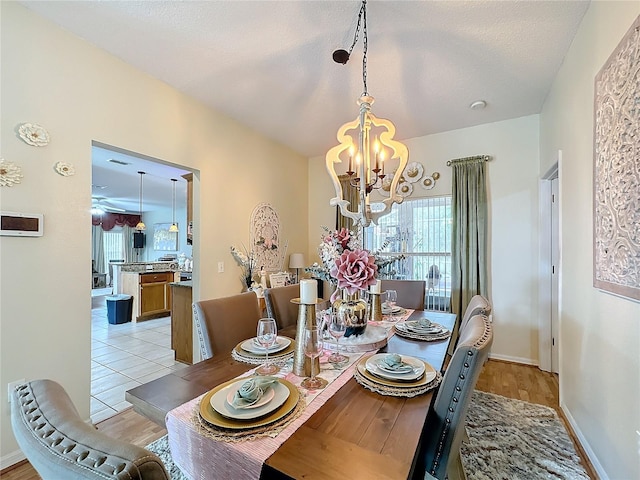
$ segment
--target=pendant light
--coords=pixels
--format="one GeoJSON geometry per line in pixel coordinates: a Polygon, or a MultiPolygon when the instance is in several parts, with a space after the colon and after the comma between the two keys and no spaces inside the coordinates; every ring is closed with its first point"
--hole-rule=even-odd
{"type": "Polygon", "coordinates": [[[140,174],[140,178],[139,199],[139,210],[140,220],[137,225],[136,224],[135,230],[140,231],[142,231],[146,229],[146,225],[144,223],[142,218],[142,214],[143,210],[142,211],[143,188],[143,176],[147,172],[141,171],[136,172],[140,174]]]}
{"type": "Polygon", "coordinates": [[[176,206],[176,185],[177,179],[173,178],[172,177],[171,181],[173,184],[172,210],[172,224],[168,231],[171,232],[176,233],[179,231],[178,228],[175,218],[176,206]]]}

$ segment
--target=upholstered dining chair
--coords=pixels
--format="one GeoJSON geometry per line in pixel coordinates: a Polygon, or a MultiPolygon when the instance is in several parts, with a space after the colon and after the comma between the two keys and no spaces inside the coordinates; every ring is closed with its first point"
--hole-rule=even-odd
{"type": "Polygon", "coordinates": [[[90,479],[167,480],[171,478],[167,472],[162,461],[158,456],[143,448],[108,436],[97,430],[81,418],[67,393],[61,385],[51,380],[35,380],[19,386],[12,392],[11,411],[11,421],[15,437],[24,454],[38,473],[44,479],[90,479]]]}
{"type": "MultiPolygon", "coordinates": [[[[381,280],[381,291],[383,292],[387,290],[397,290],[397,305],[405,308],[417,310],[424,310],[425,306],[425,297],[426,281],[422,280],[381,280]]],[[[384,301],[384,294],[382,297],[382,301],[384,301]]]]}
{"type": "Polygon", "coordinates": [[[493,331],[491,321],[485,315],[474,315],[469,321],[466,328],[462,331],[459,343],[445,372],[438,392],[426,419],[422,434],[414,478],[435,479],[446,480],[466,479],[460,458],[460,445],[465,437],[465,419],[473,391],[482,368],[488,356],[493,340],[493,331]]]}
{"type": "Polygon", "coordinates": [[[488,300],[481,295],[476,295],[472,297],[466,309],[464,314],[459,328],[459,332],[463,331],[470,319],[472,317],[476,315],[484,315],[491,319],[492,307],[488,300]]]}
{"type": "Polygon", "coordinates": [[[268,288],[264,292],[267,315],[271,318],[275,319],[278,329],[282,329],[292,325],[296,325],[297,321],[299,306],[291,302],[292,299],[300,297],[300,290],[299,283],[282,287],[268,288]]]}
{"type": "Polygon", "coordinates": [[[193,306],[195,322],[199,337],[202,360],[210,358],[215,354],[230,352],[241,341],[255,336],[258,322],[262,316],[257,297],[256,292],[247,292],[231,296],[194,302],[193,306]]]}

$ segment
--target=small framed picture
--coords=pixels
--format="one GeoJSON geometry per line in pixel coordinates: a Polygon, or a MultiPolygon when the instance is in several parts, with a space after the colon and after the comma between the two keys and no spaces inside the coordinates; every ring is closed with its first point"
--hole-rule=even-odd
{"type": "Polygon", "coordinates": [[[289,273],[285,272],[280,272],[276,273],[269,274],[270,286],[272,288],[282,287],[290,284],[289,273]]]}

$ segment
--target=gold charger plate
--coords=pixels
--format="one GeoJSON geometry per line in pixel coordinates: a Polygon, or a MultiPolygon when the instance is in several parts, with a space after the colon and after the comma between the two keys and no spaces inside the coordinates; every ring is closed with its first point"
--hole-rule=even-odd
{"type": "Polygon", "coordinates": [[[203,396],[200,403],[200,416],[211,425],[222,428],[234,430],[249,429],[264,426],[277,421],[284,417],[295,409],[299,399],[299,392],[296,386],[284,379],[278,379],[278,381],[289,389],[289,397],[282,406],[263,417],[244,421],[235,420],[225,417],[216,412],[211,405],[210,400],[213,395],[223,388],[239,380],[235,378],[216,387],[203,396]]]}
{"type": "MultiPolygon", "coordinates": [[[[289,339],[290,343],[288,347],[282,350],[273,353],[269,353],[269,359],[274,359],[292,354],[295,350],[295,340],[288,337],[284,337],[289,339]]],[[[239,355],[249,358],[258,359],[265,359],[265,354],[258,354],[250,352],[242,348],[241,346],[244,341],[242,341],[234,347],[235,352],[239,355]]]]}
{"type": "Polygon", "coordinates": [[[378,384],[396,388],[416,388],[423,387],[431,383],[434,379],[434,374],[437,378],[437,373],[433,367],[428,363],[423,361],[425,365],[425,372],[423,376],[414,381],[395,381],[376,376],[369,372],[366,368],[366,362],[368,358],[367,357],[360,360],[357,365],[357,369],[360,374],[367,379],[378,384]],[[433,377],[429,380],[427,379],[433,377]]]}

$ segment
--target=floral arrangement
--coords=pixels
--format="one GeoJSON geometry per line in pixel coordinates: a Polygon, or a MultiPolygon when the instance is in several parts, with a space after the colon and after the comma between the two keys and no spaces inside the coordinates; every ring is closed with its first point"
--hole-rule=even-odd
{"type": "Polygon", "coordinates": [[[253,276],[255,275],[256,267],[256,262],[253,253],[248,253],[246,249],[243,245],[244,252],[233,246],[231,246],[231,254],[237,263],[242,269],[241,279],[247,289],[251,289],[253,282],[253,276]]]}
{"type": "MultiPolygon", "coordinates": [[[[362,290],[367,290],[370,285],[374,285],[378,276],[392,264],[399,260],[403,256],[384,258],[380,256],[380,252],[387,247],[388,242],[384,243],[378,251],[372,253],[362,247],[362,240],[360,235],[344,228],[337,231],[330,231],[327,227],[323,227],[325,234],[322,242],[319,246],[319,255],[322,261],[322,265],[315,263],[310,267],[306,267],[305,271],[320,279],[328,281],[339,289],[344,289],[351,295],[362,290]]],[[[340,290],[336,290],[332,296],[331,301],[335,301],[340,290]]]]}

